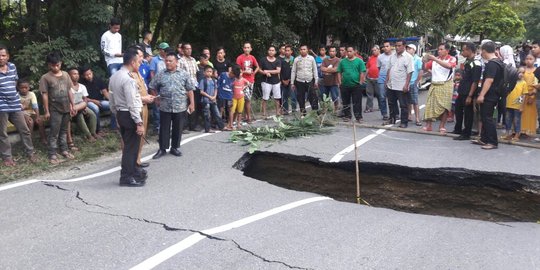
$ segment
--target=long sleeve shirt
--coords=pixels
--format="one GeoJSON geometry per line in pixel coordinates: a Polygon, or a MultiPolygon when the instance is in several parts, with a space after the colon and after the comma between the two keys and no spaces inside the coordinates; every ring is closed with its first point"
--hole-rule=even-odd
{"type": "Polygon", "coordinates": [[[291,75],[291,82],[294,83],[295,81],[304,82],[310,82],[312,81],[317,82],[318,74],[317,69],[317,65],[315,59],[310,54],[305,57],[299,56],[295,58],[292,68],[291,75]]]}
{"type": "Polygon", "coordinates": [[[111,77],[109,82],[110,98],[110,107],[112,112],[121,111],[129,111],[132,119],[137,124],[142,122],[141,113],[143,105],[137,83],[134,78],[132,78],[128,69],[123,67],[111,77]]]}
{"type": "Polygon", "coordinates": [[[101,36],[101,49],[106,61],[107,65],[119,63],[122,63],[123,61],[122,57],[117,57],[114,55],[122,53],[122,37],[120,33],[114,33],[107,31],[101,36]]]}

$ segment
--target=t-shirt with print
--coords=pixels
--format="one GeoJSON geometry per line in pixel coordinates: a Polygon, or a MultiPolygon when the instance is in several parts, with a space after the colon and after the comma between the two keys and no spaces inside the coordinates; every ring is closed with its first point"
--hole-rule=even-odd
{"type": "MultiPolygon", "coordinates": [[[[214,96],[216,89],[217,91],[217,84],[215,80],[211,78],[205,78],[201,79],[198,86],[201,91],[206,93],[210,96],[214,96]],[[205,86],[205,82],[206,80],[206,84],[205,86]]],[[[202,96],[201,100],[203,104],[207,104],[214,103],[208,97],[204,96],[202,96]]]]}
{"type": "Polygon", "coordinates": [[[30,91],[25,95],[20,94],[20,98],[23,112],[26,114],[24,115],[30,116],[35,115],[35,109],[38,109],[38,104],[36,96],[34,92],[30,91]]]}
{"type": "Polygon", "coordinates": [[[233,88],[233,83],[235,79],[230,77],[229,76],[228,72],[222,72],[217,82],[218,86],[218,96],[220,99],[227,100],[232,100],[233,94],[232,90],[233,88]]]}
{"type": "MultiPolygon", "coordinates": [[[[260,69],[263,70],[277,70],[278,67],[281,68],[281,61],[275,57],[274,61],[270,62],[267,58],[268,57],[263,57],[260,62],[260,69]]],[[[263,81],[269,84],[276,84],[280,83],[280,81],[279,74],[273,74],[269,77],[265,76],[264,77],[263,81]]]]}
{"type": "Polygon", "coordinates": [[[342,74],[342,85],[345,87],[354,87],[360,85],[360,74],[367,71],[366,69],[364,61],[356,57],[352,61],[348,58],[342,59],[339,64],[337,72],[342,74]]]}
{"type": "Polygon", "coordinates": [[[484,85],[486,78],[494,78],[493,82],[484,97],[485,100],[488,101],[496,102],[499,100],[499,96],[497,92],[497,87],[499,87],[500,83],[504,76],[504,72],[500,65],[492,60],[486,63],[483,75],[482,85],[484,85]]]}
{"type": "Polygon", "coordinates": [[[244,72],[242,76],[250,83],[254,83],[255,79],[255,75],[254,71],[259,65],[256,59],[253,55],[249,55],[241,54],[243,55],[238,56],[236,62],[241,68],[242,72],[244,72]],[[244,73],[247,71],[251,71],[251,74],[244,73]]]}
{"type": "Polygon", "coordinates": [[[70,113],[70,105],[69,94],[68,92],[73,86],[72,82],[67,72],[62,71],[62,75],[58,77],[54,76],[50,71],[42,76],[39,82],[39,89],[41,93],[48,93],[49,110],[54,110],[61,113],[70,113]]]}
{"type": "Polygon", "coordinates": [[[88,97],[88,93],[87,89],[84,84],[79,83],[78,85],[78,89],[75,89],[75,86],[71,88],[73,94],[74,104],[78,104],[82,102],[83,102],[85,97],[88,97]]]}
{"type": "MultiPolygon", "coordinates": [[[[323,73],[323,82],[324,86],[334,86],[338,85],[338,83],[337,72],[331,73],[325,73],[327,72],[323,73]]],[[[333,57],[335,58],[326,58],[323,60],[322,67],[331,68],[337,68],[339,65],[341,59],[337,57],[333,57]]]]}
{"type": "Polygon", "coordinates": [[[242,78],[240,79],[235,79],[235,81],[233,83],[233,98],[236,99],[240,99],[244,97],[244,89],[248,84],[249,83],[246,79],[242,78]]]}
{"type": "Polygon", "coordinates": [[[232,67],[232,66],[231,62],[227,59],[223,59],[225,60],[223,62],[219,62],[217,59],[213,62],[214,64],[214,68],[217,70],[218,74],[222,74],[224,72],[228,72],[230,67],[232,67]]]}
{"type": "MultiPolygon", "coordinates": [[[[472,85],[474,83],[478,84],[480,80],[482,71],[481,61],[477,60],[472,59],[472,60],[467,59],[463,65],[462,70],[462,77],[460,85],[458,89],[458,94],[464,96],[468,96],[472,85]]],[[[479,90],[477,88],[477,93],[479,90]]]]}
{"type": "Polygon", "coordinates": [[[528,88],[526,82],[523,80],[519,80],[513,90],[508,94],[506,102],[506,108],[514,109],[519,110],[522,106],[524,102],[525,98],[523,96],[527,94],[528,94],[528,88]]]}

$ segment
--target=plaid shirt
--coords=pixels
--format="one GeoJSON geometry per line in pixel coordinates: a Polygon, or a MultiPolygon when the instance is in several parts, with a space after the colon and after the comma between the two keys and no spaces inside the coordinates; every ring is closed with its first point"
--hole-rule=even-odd
{"type": "Polygon", "coordinates": [[[187,72],[191,79],[193,85],[197,85],[197,79],[196,75],[199,70],[196,60],[192,57],[188,57],[184,56],[179,59],[178,64],[178,69],[187,72]]]}

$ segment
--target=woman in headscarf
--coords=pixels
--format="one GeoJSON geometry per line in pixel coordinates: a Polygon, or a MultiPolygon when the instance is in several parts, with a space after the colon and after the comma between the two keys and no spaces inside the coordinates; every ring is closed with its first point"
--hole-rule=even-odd
{"type": "MultiPolygon", "coordinates": [[[[516,63],[514,57],[514,52],[512,47],[508,45],[505,45],[500,48],[500,56],[502,61],[507,65],[511,66],[516,67],[516,63]]],[[[498,103],[497,108],[498,115],[497,118],[497,128],[504,128],[504,126],[506,115],[506,97],[501,97],[498,103]]]]}

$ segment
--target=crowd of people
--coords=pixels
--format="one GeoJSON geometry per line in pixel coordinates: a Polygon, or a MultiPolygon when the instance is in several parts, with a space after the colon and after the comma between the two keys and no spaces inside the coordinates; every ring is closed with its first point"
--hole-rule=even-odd
{"type": "Polygon", "coordinates": [[[241,128],[242,121],[250,123],[254,120],[252,106],[256,76],[261,88],[261,109],[263,117],[269,117],[268,104],[272,97],[276,116],[298,112],[301,118],[307,114],[306,102],[310,103],[311,110],[318,110],[320,101],[328,97],[342,121],[363,121],[363,114],[376,111],[374,104],[375,97],[384,125],[399,124],[399,128],[407,128],[410,121],[427,132],[433,132],[433,122],[439,119],[438,133],[447,133],[447,122],[455,122],[453,133],[461,135],[455,140],[470,140],[476,123],[480,139],[471,141],[485,149],[496,149],[498,143],[497,126],[506,128],[504,139],[518,140],[523,136],[535,136],[538,130],[540,101],[538,96],[540,72],[540,46],[537,40],[531,44],[527,54],[521,52],[516,62],[511,46],[499,46],[491,41],[483,41],[480,47],[472,43],[462,43],[460,58],[449,44],[441,44],[434,53],[425,53],[421,58],[416,44],[409,44],[404,40],[373,46],[370,56],[365,61],[354,46],[319,46],[317,55],[306,45],[299,46],[296,57],[292,45],[269,46],[264,57],[258,59],[252,55],[251,42],[243,43],[243,53],[233,61],[228,59],[224,48],[218,48],[213,58],[209,48],[203,48],[195,59],[191,43],[183,42],[174,49],[166,42],[158,43],[155,56],[151,44],[152,32],[144,32],[142,43],[123,49],[119,19],[112,19],[108,30],[101,37],[101,47],[110,77],[108,85],[87,66],[71,67],[63,72],[61,54],[53,52],[45,57],[49,71],[40,78],[39,85],[44,115],[40,116],[38,101],[28,81],[18,78],[16,67],[10,62],[8,49],[0,46],[0,93],[4,98],[0,99],[0,150],[5,166],[14,166],[7,134],[7,122],[12,122],[20,134],[30,161],[35,161],[32,133],[37,126],[41,142],[48,146],[48,157],[51,164],[59,163],[58,154],[71,160],[77,148],[73,142],[71,127],[73,121],[86,139],[92,141],[102,139],[104,132],[100,120],[104,112],[110,112],[110,130],[119,130],[122,137],[123,153],[120,185],[142,186],[147,176],[145,168],[150,164],[141,162],[140,156],[149,128],[159,139],[159,149],[153,158],[157,159],[168,153],[177,156],[183,155],[179,149],[182,134],[194,131],[213,132],[217,129],[227,131],[241,128]],[[423,116],[420,112],[418,94],[423,77],[431,73],[431,83],[423,116]],[[519,67],[516,72],[519,76],[508,91],[501,91],[508,82],[506,74],[510,67],[519,67]],[[48,121],[50,129],[46,138],[44,120],[48,121]],[[368,97],[364,109],[362,103],[364,94],[368,97]],[[495,108],[499,117],[494,118],[495,108]]]}

